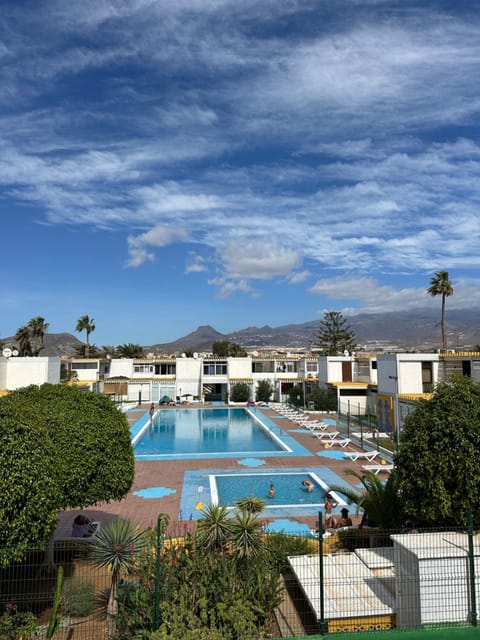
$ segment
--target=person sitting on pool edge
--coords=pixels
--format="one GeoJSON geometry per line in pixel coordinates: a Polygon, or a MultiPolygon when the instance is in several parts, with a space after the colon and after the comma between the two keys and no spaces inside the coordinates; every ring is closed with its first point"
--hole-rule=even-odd
{"type": "Polygon", "coordinates": [[[347,508],[342,508],[341,511],[341,515],[337,521],[336,523],[336,527],[339,528],[345,527],[349,527],[353,526],[353,523],[349,515],[349,512],[347,508]]]}
{"type": "Polygon", "coordinates": [[[314,488],[314,483],[307,479],[302,481],[302,485],[308,493],[313,492],[314,488]]]}
{"type": "Polygon", "coordinates": [[[274,498],[275,496],[275,489],[274,484],[271,484],[269,488],[268,495],[269,498],[274,498]]]}

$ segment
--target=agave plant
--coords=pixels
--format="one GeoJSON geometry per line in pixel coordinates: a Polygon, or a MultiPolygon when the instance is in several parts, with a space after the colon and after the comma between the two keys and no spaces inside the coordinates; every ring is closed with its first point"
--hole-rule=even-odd
{"type": "Polygon", "coordinates": [[[129,520],[120,518],[113,521],[104,528],[100,529],[90,543],[89,556],[93,564],[97,567],[108,567],[111,572],[111,587],[107,610],[111,627],[113,623],[111,618],[118,613],[117,595],[119,579],[122,573],[128,573],[134,569],[138,556],[145,551],[149,541],[148,531],[140,529],[129,520]]]}

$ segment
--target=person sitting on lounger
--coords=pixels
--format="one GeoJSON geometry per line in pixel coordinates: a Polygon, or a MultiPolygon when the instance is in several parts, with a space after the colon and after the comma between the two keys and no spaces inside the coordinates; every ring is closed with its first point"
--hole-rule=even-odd
{"type": "Polygon", "coordinates": [[[314,483],[307,479],[302,481],[302,485],[308,493],[313,492],[314,488],[314,483]]]}

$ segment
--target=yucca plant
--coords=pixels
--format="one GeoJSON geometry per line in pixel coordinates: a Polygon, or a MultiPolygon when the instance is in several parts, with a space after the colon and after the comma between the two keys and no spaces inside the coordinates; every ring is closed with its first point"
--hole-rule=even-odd
{"type": "Polygon", "coordinates": [[[256,514],[248,511],[237,511],[234,516],[231,523],[229,544],[231,552],[239,559],[247,559],[256,556],[259,552],[262,542],[262,524],[259,520],[256,514]]]}
{"type": "Polygon", "coordinates": [[[252,514],[256,514],[260,513],[264,510],[266,505],[266,501],[260,497],[252,496],[246,496],[248,497],[237,499],[235,502],[236,506],[242,511],[248,512],[252,514]]]}
{"type": "Polygon", "coordinates": [[[226,505],[215,505],[209,504],[202,513],[202,516],[197,525],[197,540],[200,546],[209,549],[216,549],[223,548],[229,540],[231,531],[231,520],[226,505]]]}
{"type": "Polygon", "coordinates": [[[89,556],[93,564],[98,568],[107,567],[111,572],[111,586],[107,609],[107,613],[110,627],[114,626],[112,617],[118,613],[118,605],[117,596],[119,579],[122,573],[130,573],[134,570],[138,556],[146,550],[149,540],[148,531],[139,529],[132,521],[126,519],[118,518],[105,527],[101,528],[89,544],[89,556]]]}

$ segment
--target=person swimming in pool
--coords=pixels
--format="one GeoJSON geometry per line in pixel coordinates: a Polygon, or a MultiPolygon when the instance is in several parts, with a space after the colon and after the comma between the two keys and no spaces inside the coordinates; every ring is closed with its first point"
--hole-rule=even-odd
{"type": "Polygon", "coordinates": [[[274,484],[271,484],[268,491],[268,497],[270,498],[274,498],[275,496],[275,488],[274,484]]]}
{"type": "Polygon", "coordinates": [[[302,481],[302,485],[308,493],[313,492],[314,488],[314,483],[307,479],[302,481]]]}

